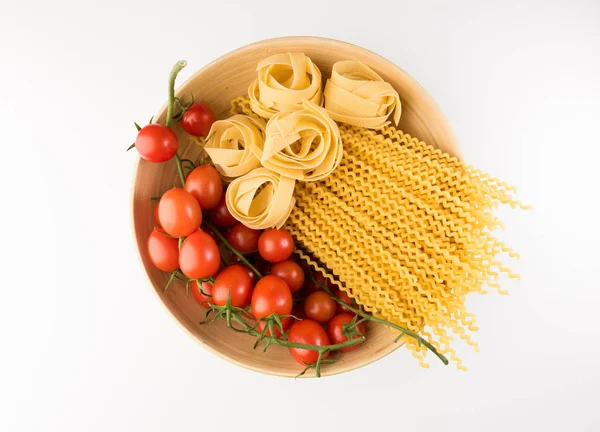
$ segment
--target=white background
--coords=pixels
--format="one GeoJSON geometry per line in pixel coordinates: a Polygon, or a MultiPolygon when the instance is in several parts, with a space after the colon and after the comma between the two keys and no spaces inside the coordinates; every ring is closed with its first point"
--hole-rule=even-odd
{"type": "Polygon", "coordinates": [[[25,1],[2,1],[0,12],[0,99],[2,294],[0,301],[0,431],[315,430],[600,431],[599,312],[599,236],[600,7],[597,1],[429,2],[224,1],[25,1]],[[404,348],[368,367],[344,375],[318,380],[292,380],[265,376],[236,367],[203,350],[176,325],[149,287],[132,241],[129,193],[135,154],[123,151],[136,137],[132,121],[144,122],[166,101],[166,77],[175,60],[188,60],[180,82],[218,56],[253,41],[284,35],[319,35],[348,41],[378,52],[407,70],[432,94],[447,115],[463,147],[467,161],[518,186],[521,199],[534,205],[534,212],[500,211],[508,229],[501,236],[523,255],[515,266],[524,277],[504,284],[511,294],[472,297],[468,306],[479,316],[481,353],[458,346],[470,372],[465,373],[433,362],[429,370],[421,369],[404,348]]]}

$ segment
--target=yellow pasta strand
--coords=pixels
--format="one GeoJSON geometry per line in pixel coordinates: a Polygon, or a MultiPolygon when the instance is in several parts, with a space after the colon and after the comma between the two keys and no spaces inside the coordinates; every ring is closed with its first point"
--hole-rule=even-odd
{"type": "MultiPolygon", "coordinates": [[[[466,296],[472,292],[486,293],[486,286],[502,291],[497,280],[502,273],[511,278],[519,278],[498,258],[499,253],[518,259],[518,254],[493,236],[493,230],[503,225],[491,214],[499,204],[528,209],[516,199],[514,188],[389,125],[377,131],[342,123],[339,128],[343,149],[343,156],[338,168],[321,181],[296,182],[294,196],[297,204],[292,208],[285,227],[295,238],[299,256],[319,271],[373,315],[422,334],[460,369],[466,369],[451,344],[457,336],[478,351],[478,347],[470,334],[478,329],[473,314],[465,309],[466,296]]],[[[405,337],[406,345],[425,368],[425,348],[413,339],[405,337]]],[[[248,113],[250,109],[248,98],[240,98],[232,101],[232,113],[248,113]]]]}

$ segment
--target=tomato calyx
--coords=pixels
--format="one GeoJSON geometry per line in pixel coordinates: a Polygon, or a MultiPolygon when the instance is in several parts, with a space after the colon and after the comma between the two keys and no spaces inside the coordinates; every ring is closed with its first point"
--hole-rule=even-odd
{"type": "Polygon", "coordinates": [[[185,113],[194,103],[194,95],[190,93],[191,99],[192,100],[188,103],[182,102],[180,98],[176,97],[174,98],[174,102],[178,107],[181,111],[179,112],[173,116],[173,120],[177,122],[179,122],[185,113]]]}
{"type": "Polygon", "coordinates": [[[246,308],[237,307],[231,304],[231,291],[229,291],[227,297],[226,303],[222,306],[216,305],[210,302],[208,304],[208,310],[203,320],[198,323],[202,325],[206,323],[210,324],[214,323],[217,319],[221,318],[225,319],[227,326],[236,331],[246,333],[246,331],[238,329],[231,324],[234,320],[248,325],[241,316],[252,317],[246,308]],[[211,315],[215,315],[209,320],[211,315]]]}
{"type": "Polygon", "coordinates": [[[187,279],[185,287],[186,291],[186,297],[189,297],[190,283],[195,282],[197,285],[199,292],[204,296],[212,299],[212,295],[204,291],[202,287],[204,282],[209,282],[214,285],[215,279],[213,276],[205,278],[197,279],[193,279],[189,278],[187,279]]]}
{"type": "Polygon", "coordinates": [[[295,320],[299,320],[301,319],[291,314],[281,315],[274,313],[266,317],[260,319],[256,321],[256,325],[251,329],[255,330],[258,329],[261,322],[265,323],[262,330],[258,336],[253,348],[256,349],[261,341],[265,341],[263,349],[264,353],[268,347],[275,342],[269,341],[269,337],[272,335],[276,335],[278,330],[280,335],[285,336],[287,331],[284,326],[283,319],[290,318],[295,320]]]}
{"type": "Polygon", "coordinates": [[[354,316],[351,322],[342,324],[342,333],[348,340],[352,339],[356,337],[364,337],[364,334],[356,327],[368,320],[365,318],[358,319],[358,315],[354,315],[354,316]]]}

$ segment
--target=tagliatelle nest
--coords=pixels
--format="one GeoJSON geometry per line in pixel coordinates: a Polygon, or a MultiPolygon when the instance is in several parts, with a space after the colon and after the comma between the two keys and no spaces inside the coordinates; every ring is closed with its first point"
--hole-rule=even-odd
{"type": "MultiPolygon", "coordinates": [[[[477,329],[475,317],[464,308],[466,295],[473,292],[485,293],[485,285],[501,290],[497,280],[502,272],[512,278],[519,278],[498,259],[502,252],[515,259],[518,255],[491,234],[501,224],[492,214],[492,210],[500,203],[518,207],[525,207],[513,197],[514,188],[391,126],[386,126],[377,131],[342,124],[340,130],[344,154],[339,167],[323,180],[314,182],[296,182],[294,197],[296,202],[284,227],[294,236],[301,257],[323,272],[333,274],[326,276],[373,315],[422,334],[429,339],[440,352],[449,356],[460,368],[464,368],[450,344],[454,333],[472,346],[478,347],[468,333],[477,329]]],[[[242,113],[253,116],[248,99],[243,97],[232,101],[232,113],[242,113]]],[[[413,339],[406,338],[407,345],[425,367],[423,359],[426,350],[413,339]]]]}
{"type": "Polygon", "coordinates": [[[258,77],[250,86],[248,92],[252,109],[256,113],[262,117],[268,119],[279,112],[290,112],[302,109],[304,98],[317,105],[322,105],[322,91],[321,72],[311,59],[301,52],[293,52],[272,55],[259,63],[257,67],[258,77]]]}
{"type": "Polygon", "coordinates": [[[206,139],[205,150],[221,175],[228,180],[242,176],[260,165],[259,160],[255,155],[258,151],[253,148],[262,148],[265,135],[265,122],[259,118],[254,118],[242,115],[235,115],[227,119],[218,121],[213,124],[206,139]]]}

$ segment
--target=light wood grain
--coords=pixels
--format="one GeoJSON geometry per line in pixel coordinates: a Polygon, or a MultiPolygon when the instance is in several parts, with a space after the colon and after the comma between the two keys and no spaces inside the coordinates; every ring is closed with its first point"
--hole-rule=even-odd
{"type": "MultiPolygon", "coordinates": [[[[402,102],[402,116],[399,128],[455,156],[460,156],[460,147],[447,120],[436,103],[414,79],[396,65],[372,52],[348,43],[316,37],[289,37],[262,41],[246,46],[227,54],[201,69],[177,90],[177,95],[186,98],[193,94],[195,99],[207,103],[215,112],[218,118],[228,118],[230,100],[241,95],[245,95],[250,84],[256,77],[256,63],[274,53],[296,51],[304,52],[319,66],[325,80],[330,74],[332,66],[338,60],[359,60],[370,66],[399,92],[402,102]]],[[[204,309],[198,305],[192,297],[186,297],[183,283],[174,282],[167,293],[162,292],[169,276],[154,268],[149,259],[146,248],[147,238],[154,225],[152,196],[157,196],[175,185],[179,185],[174,160],[161,164],[153,164],[140,160],[136,168],[133,183],[133,221],[135,237],[142,261],[152,288],[169,311],[190,335],[204,347],[225,359],[246,368],[264,373],[288,377],[295,377],[302,369],[283,347],[273,346],[266,353],[252,349],[254,338],[230,330],[221,322],[201,326],[197,322],[204,317],[204,309]]],[[[368,338],[360,349],[343,355],[338,363],[323,367],[323,376],[345,372],[363,366],[379,359],[396,349],[399,345],[393,343],[394,334],[386,328],[378,325],[372,325],[367,328],[368,338]]],[[[197,156],[197,149],[177,123],[173,128],[180,141],[180,153],[183,157],[192,158],[197,156]]],[[[166,113],[166,104],[155,117],[156,121],[164,124],[166,113]]]]}

